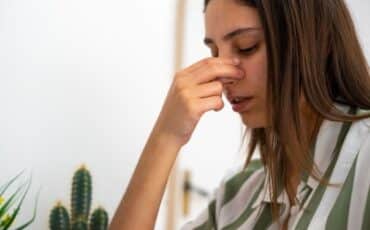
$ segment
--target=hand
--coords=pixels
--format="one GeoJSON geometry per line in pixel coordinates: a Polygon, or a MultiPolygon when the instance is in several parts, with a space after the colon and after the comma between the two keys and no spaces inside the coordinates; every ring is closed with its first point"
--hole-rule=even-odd
{"type": "Polygon", "coordinates": [[[244,74],[242,70],[237,67],[239,60],[226,58],[206,58],[176,73],[155,126],[156,131],[175,140],[181,145],[185,145],[189,140],[197,124],[204,113],[211,110],[219,111],[225,106],[222,100],[223,84],[221,81],[228,82],[242,79],[244,74]]]}

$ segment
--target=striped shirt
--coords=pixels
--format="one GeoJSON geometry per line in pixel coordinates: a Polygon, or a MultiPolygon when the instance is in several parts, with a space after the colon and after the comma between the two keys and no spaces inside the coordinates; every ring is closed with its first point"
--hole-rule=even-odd
{"type": "MultiPolygon", "coordinates": [[[[280,194],[277,200],[282,214],[279,219],[282,223],[291,212],[287,229],[310,229],[314,230],[329,229],[348,229],[352,230],[361,229],[370,229],[370,119],[363,119],[352,123],[336,122],[324,120],[320,128],[314,149],[314,160],[320,171],[334,185],[323,185],[310,176],[301,180],[297,188],[297,199],[301,202],[291,207],[285,189],[280,194]]],[[[224,179],[215,191],[207,207],[193,220],[186,223],[181,229],[185,230],[194,229],[198,230],[213,229],[231,230],[236,229],[279,229],[281,225],[276,221],[272,222],[270,191],[267,181],[268,176],[260,160],[253,160],[246,169],[241,169],[224,179]]],[[[335,105],[343,111],[349,111],[349,107],[337,104],[335,105]]],[[[369,112],[357,109],[357,113],[369,112]]]]}

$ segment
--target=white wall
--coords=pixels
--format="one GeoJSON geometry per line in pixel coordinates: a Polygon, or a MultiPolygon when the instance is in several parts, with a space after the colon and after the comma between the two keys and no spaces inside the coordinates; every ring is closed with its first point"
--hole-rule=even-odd
{"type": "Polygon", "coordinates": [[[365,53],[365,55],[368,61],[369,64],[370,61],[370,26],[369,28],[370,20],[370,13],[369,15],[370,7],[370,1],[366,0],[346,0],[347,4],[350,9],[356,28],[361,43],[365,53]]]}
{"type": "MultiPolygon", "coordinates": [[[[0,5],[0,140],[1,184],[21,170],[28,169],[28,173],[33,172],[33,184],[17,223],[21,223],[30,217],[36,191],[42,185],[38,216],[31,229],[47,229],[49,211],[58,199],[69,205],[70,183],[73,172],[81,163],[85,163],[94,177],[93,207],[104,205],[111,217],[118,204],[161,107],[172,77],[173,57],[173,32],[175,1],[147,1],[49,0],[1,0],[0,5]]],[[[212,192],[228,169],[239,163],[240,122],[238,117],[226,102],[223,111],[207,113],[201,120],[189,143],[182,149],[180,157],[180,169],[191,169],[194,183],[212,192]]],[[[203,35],[202,0],[188,0],[185,66],[210,54],[202,43],[203,35]]],[[[370,58],[369,0],[349,0],[367,57],[370,58]]],[[[164,213],[162,208],[156,229],[164,229],[164,213]]],[[[207,201],[193,203],[193,216],[207,201]]]]}
{"type": "Polygon", "coordinates": [[[93,207],[100,205],[104,206],[111,216],[119,202],[165,97],[172,76],[173,58],[173,32],[175,2],[170,0],[158,2],[154,1],[82,0],[1,0],[0,5],[0,151],[1,172],[0,185],[24,168],[29,175],[33,171],[33,182],[31,190],[17,222],[19,224],[30,217],[36,191],[42,185],[38,216],[31,229],[47,229],[49,211],[58,199],[69,205],[70,184],[73,173],[81,163],[85,163],[93,175],[93,207]]]}

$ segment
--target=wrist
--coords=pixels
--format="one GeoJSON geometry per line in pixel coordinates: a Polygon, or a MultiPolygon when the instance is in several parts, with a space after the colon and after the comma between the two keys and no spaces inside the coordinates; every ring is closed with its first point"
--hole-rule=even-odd
{"type": "Polygon", "coordinates": [[[179,151],[182,147],[184,145],[182,140],[181,139],[173,135],[166,132],[160,131],[154,128],[151,134],[150,133],[150,138],[151,142],[155,144],[157,146],[170,147],[175,150],[179,151]]]}

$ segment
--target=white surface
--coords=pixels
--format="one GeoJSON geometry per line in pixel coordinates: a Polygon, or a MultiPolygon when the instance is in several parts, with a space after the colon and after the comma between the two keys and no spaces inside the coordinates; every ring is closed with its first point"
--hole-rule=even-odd
{"type": "MultiPolygon", "coordinates": [[[[111,217],[125,189],[157,115],[172,77],[173,59],[173,17],[175,5],[173,1],[152,2],[148,1],[26,0],[1,0],[0,5],[0,139],[1,172],[0,185],[24,168],[29,173],[33,172],[33,183],[17,222],[19,225],[30,217],[37,189],[42,185],[38,216],[31,229],[47,229],[49,212],[58,199],[69,205],[70,185],[74,170],[78,168],[80,164],[85,163],[93,175],[93,209],[100,204],[107,209],[111,217]]],[[[159,227],[164,222],[160,220],[159,227]]]]}

